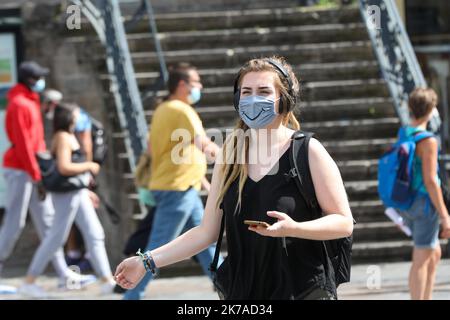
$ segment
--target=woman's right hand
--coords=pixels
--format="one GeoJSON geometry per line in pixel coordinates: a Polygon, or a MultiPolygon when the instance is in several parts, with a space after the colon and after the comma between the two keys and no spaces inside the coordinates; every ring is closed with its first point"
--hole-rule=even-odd
{"type": "Polygon", "coordinates": [[[100,165],[98,163],[92,162],[90,164],[90,171],[93,175],[97,175],[99,173],[100,169],[100,165]]]}
{"type": "Polygon", "coordinates": [[[141,258],[137,256],[133,256],[122,261],[118,266],[115,273],[114,278],[116,282],[120,286],[125,289],[133,289],[141,280],[145,276],[146,272],[141,258]]]}

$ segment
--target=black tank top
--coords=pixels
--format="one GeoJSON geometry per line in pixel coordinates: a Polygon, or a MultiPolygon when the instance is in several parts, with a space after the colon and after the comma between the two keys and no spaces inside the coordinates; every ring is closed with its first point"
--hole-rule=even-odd
{"type": "Polygon", "coordinates": [[[276,219],[267,216],[267,211],[277,211],[285,213],[298,222],[314,219],[293,180],[286,175],[290,169],[289,155],[290,147],[281,157],[270,173],[257,182],[247,177],[242,193],[241,211],[234,214],[238,196],[238,178],[231,184],[224,197],[222,206],[226,220],[226,232],[228,251],[228,256],[224,262],[232,280],[229,284],[229,299],[301,299],[302,294],[318,287],[328,290],[332,290],[327,286],[323,261],[322,242],[295,238],[286,238],[286,250],[283,246],[282,238],[266,237],[248,230],[248,226],[243,223],[244,219],[265,221],[271,224],[275,223],[276,219]]]}

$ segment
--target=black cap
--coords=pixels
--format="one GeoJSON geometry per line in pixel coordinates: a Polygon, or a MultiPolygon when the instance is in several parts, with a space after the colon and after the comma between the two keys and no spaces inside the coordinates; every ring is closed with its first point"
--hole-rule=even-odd
{"type": "Polygon", "coordinates": [[[48,75],[49,71],[50,70],[41,66],[37,63],[33,61],[25,61],[20,64],[18,72],[18,75],[20,79],[34,78],[40,78],[40,77],[48,75]]]}

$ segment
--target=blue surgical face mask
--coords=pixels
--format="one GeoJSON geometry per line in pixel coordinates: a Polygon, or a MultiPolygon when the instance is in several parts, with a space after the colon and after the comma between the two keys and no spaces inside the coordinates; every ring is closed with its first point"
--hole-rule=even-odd
{"type": "Polygon", "coordinates": [[[200,101],[201,96],[201,92],[200,88],[196,87],[192,87],[191,92],[190,90],[190,95],[188,96],[188,100],[190,104],[195,104],[200,101]]]}
{"type": "Polygon", "coordinates": [[[36,81],[36,82],[31,88],[32,91],[37,92],[39,93],[44,91],[46,85],[45,81],[46,80],[42,78],[36,81]]]}
{"type": "Polygon", "coordinates": [[[255,129],[263,128],[268,125],[277,117],[277,113],[275,111],[275,100],[262,96],[252,95],[240,99],[239,104],[239,115],[242,120],[246,123],[248,127],[255,129]]]}

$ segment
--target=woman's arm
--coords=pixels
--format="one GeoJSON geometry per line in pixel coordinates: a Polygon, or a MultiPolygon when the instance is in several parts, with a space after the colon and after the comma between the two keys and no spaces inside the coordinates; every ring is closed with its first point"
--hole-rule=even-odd
{"type": "Polygon", "coordinates": [[[315,220],[303,222],[296,222],[284,213],[269,211],[267,216],[276,217],[279,221],[267,229],[250,227],[249,229],[257,232],[263,235],[279,237],[294,237],[315,240],[326,240],[342,238],[351,235],[353,231],[353,219],[342,179],[337,165],[322,145],[315,139],[311,139],[309,145],[309,164],[314,187],[318,202],[323,212],[324,216],[315,220]]]}
{"type": "MultiPolygon", "coordinates": [[[[193,228],[167,244],[163,246],[151,251],[151,254],[157,267],[160,268],[180,261],[191,257],[207,248],[208,246],[217,241],[219,235],[221,219],[221,210],[216,209],[216,203],[219,193],[219,183],[221,174],[220,169],[220,165],[216,164],[214,168],[213,173],[210,192],[206,204],[204,216],[200,225],[193,228]]],[[[126,259],[118,265],[115,274],[115,278],[118,284],[124,288],[133,288],[142,278],[145,274],[145,270],[141,258],[136,256],[126,259]]]]}
{"type": "Polygon", "coordinates": [[[93,158],[93,149],[92,134],[91,130],[87,130],[80,132],[76,133],[78,139],[82,147],[82,148],[86,155],[86,159],[91,162],[93,158]]]}
{"type": "Polygon", "coordinates": [[[207,194],[209,194],[211,187],[211,185],[206,176],[204,176],[201,181],[201,183],[202,189],[203,189],[209,193],[207,194]]]}
{"type": "Polygon", "coordinates": [[[93,162],[73,163],[72,160],[72,150],[71,146],[70,135],[64,132],[60,132],[55,134],[55,140],[54,144],[57,163],[57,166],[60,173],[65,176],[71,176],[79,174],[90,171],[94,174],[97,174],[99,170],[99,165],[93,162]]]}
{"type": "Polygon", "coordinates": [[[220,151],[220,149],[217,144],[213,142],[210,138],[205,135],[198,135],[194,138],[194,142],[195,146],[203,152],[207,158],[208,162],[214,162],[217,156],[220,151]]]}
{"type": "Polygon", "coordinates": [[[438,152],[438,141],[434,138],[428,138],[417,144],[417,154],[422,161],[422,174],[425,187],[429,195],[433,205],[436,209],[439,215],[443,228],[443,233],[448,233],[450,228],[450,218],[445,204],[443,198],[442,191],[436,179],[438,172],[438,158],[437,160],[438,152]]]}

